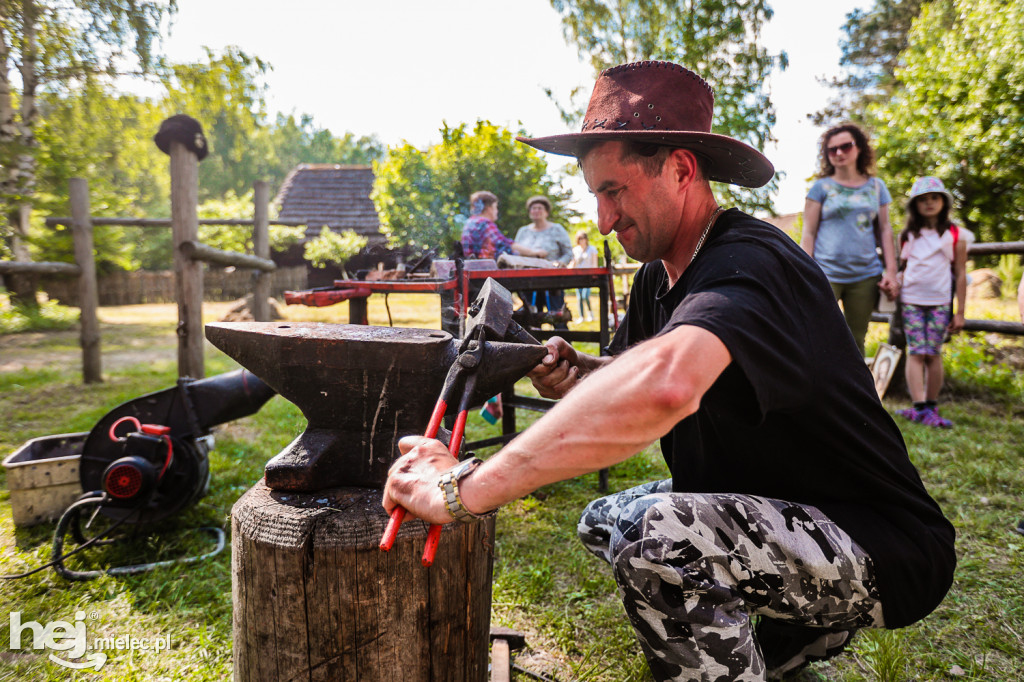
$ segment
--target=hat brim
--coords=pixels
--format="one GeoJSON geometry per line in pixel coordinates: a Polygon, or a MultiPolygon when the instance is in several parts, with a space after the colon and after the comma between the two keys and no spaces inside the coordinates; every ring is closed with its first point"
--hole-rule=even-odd
{"type": "Polygon", "coordinates": [[[583,143],[635,140],[640,142],[685,148],[703,156],[709,161],[708,175],[710,180],[752,188],[761,187],[771,180],[775,172],[773,164],[762,154],[751,146],[729,137],[713,133],[692,132],[644,131],[604,131],[575,133],[533,138],[517,137],[517,140],[540,150],[559,155],[578,157],[578,149],[583,143]]]}
{"type": "Polygon", "coordinates": [[[934,193],[941,194],[946,197],[949,209],[952,210],[954,201],[953,197],[949,191],[945,189],[941,190],[930,190],[916,194],[909,195],[906,200],[906,205],[908,205],[915,199],[925,194],[934,193]]]}

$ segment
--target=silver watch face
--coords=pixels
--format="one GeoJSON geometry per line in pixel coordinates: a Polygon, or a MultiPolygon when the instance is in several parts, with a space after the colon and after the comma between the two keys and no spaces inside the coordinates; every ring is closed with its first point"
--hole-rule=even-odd
{"type": "Polygon", "coordinates": [[[470,458],[459,463],[451,472],[454,480],[459,480],[477,467],[482,461],[476,458],[470,458]]]}

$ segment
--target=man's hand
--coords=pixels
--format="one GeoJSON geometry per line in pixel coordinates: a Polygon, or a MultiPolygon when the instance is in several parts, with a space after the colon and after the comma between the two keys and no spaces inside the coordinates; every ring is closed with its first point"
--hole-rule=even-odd
{"type": "Polygon", "coordinates": [[[555,335],[544,343],[549,352],[536,367],[527,374],[540,395],[545,398],[556,399],[564,397],[584,375],[583,369],[580,364],[580,356],[570,343],[555,335]]]}
{"type": "Polygon", "coordinates": [[[444,505],[443,494],[437,483],[441,474],[455,466],[458,462],[440,441],[419,436],[407,436],[398,441],[402,456],[392,464],[383,494],[383,505],[389,516],[396,506],[403,506],[410,515],[433,524],[446,524],[454,520],[444,505]]]}

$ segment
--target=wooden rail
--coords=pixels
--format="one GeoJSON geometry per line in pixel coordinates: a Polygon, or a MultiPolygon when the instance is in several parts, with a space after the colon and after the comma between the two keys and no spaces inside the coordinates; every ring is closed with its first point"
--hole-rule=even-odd
{"type": "MultiPolygon", "coordinates": [[[[1016,336],[1024,336],[1024,323],[997,320],[967,319],[964,324],[963,331],[973,331],[997,333],[1016,336]]],[[[877,312],[872,314],[871,319],[872,322],[889,324],[891,315],[877,312]]]]}
{"type": "Polygon", "coordinates": [[[270,272],[276,270],[277,266],[271,259],[230,251],[220,250],[197,241],[183,241],[179,247],[189,259],[215,263],[220,265],[241,267],[259,270],[263,272],[270,272]]]}
{"type": "Polygon", "coordinates": [[[968,248],[968,255],[1018,254],[1024,253],[1024,241],[1015,241],[1012,242],[975,243],[968,248]]]}
{"type": "MultiPolygon", "coordinates": [[[[149,228],[166,228],[172,225],[172,219],[119,218],[115,217],[94,217],[91,218],[93,225],[138,227],[149,228]]],[[[252,226],[258,221],[254,219],[198,219],[198,225],[252,226]]],[[[73,218],[65,217],[52,217],[45,218],[45,223],[48,227],[63,226],[70,226],[73,218]]],[[[299,227],[308,225],[309,221],[289,221],[269,220],[268,225],[299,227]]]]}
{"type": "Polygon", "coordinates": [[[72,276],[80,275],[81,270],[80,266],[72,263],[58,262],[4,261],[0,261],[0,275],[15,274],[13,275],[28,274],[72,276]]]}

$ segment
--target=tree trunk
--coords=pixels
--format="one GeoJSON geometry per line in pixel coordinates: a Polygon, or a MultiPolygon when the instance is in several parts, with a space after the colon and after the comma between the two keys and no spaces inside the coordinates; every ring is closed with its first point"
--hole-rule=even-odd
{"type": "MultiPolygon", "coordinates": [[[[21,204],[12,217],[12,223],[13,231],[11,243],[11,248],[15,261],[31,262],[31,256],[27,247],[27,240],[31,208],[28,204],[21,204]]],[[[29,274],[10,274],[6,280],[11,302],[21,307],[33,309],[38,308],[38,300],[36,296],[36,276],[29,274]]]]}
{"type": "MultiPolygon", "coordinates": [[[[13,194],[16,198],[17,211],[12,217],[11,250],[16,261],[32,261],[27,247],[32,207],[30,200],[35,188],[36,159],[35,150],[37,142],[33,131],[39,116],[35,104],[38,77],[36,70],[38,57],[37,36],[38,9],[34,0],[22,0],[22,19],[23,41],[21,71],[22,87],[20,118],[15,124],[17,129],[16,147],[16,162],[11,165],[14,176],[13,194]]],[[[18,275],[9,277],[8,285],[12,301],[22,306],[34,308],[38,306],[35,277],[18,275]]],[[[9,117],[0,123],[10,122],[9,117]]],[[[8,109],[10,107],[8,90],[8,109]]]]}
{"type": "MultiPolygon", "coordinates": [[[[0,228],[0,235],[14,254],[15,246],[16,224],[18,217],[16,213],[7,211],[14,205],[15,188],[17,184],[16,164],[15,162],[18,133],[12,101],[9,65],[10,46],[10,37],[0,22],[0,166],[3,170],[0,180],[0,205],[3,209],[3,218],[9,225],[0,228]]],[[[17,277],[6,276],[4,286],[13,291],[16,284],[20,284],[17,277]]]]}
{"type": "Polygon", "coordinates": [[[340,487],[307,494],[272,491],[261,480],[236,503],[232,511],[233,660],[235,682],[291,680],[344,682],[421,681],[483,682],[486,678],[493,556],[494,522],[445,525],[434,565],[425,569],[420,562],[428,526],[419,520],[405,522],[392,549],[385,554],[377,547],[388,519],[380,504],[380,489],[340,487]]]}

